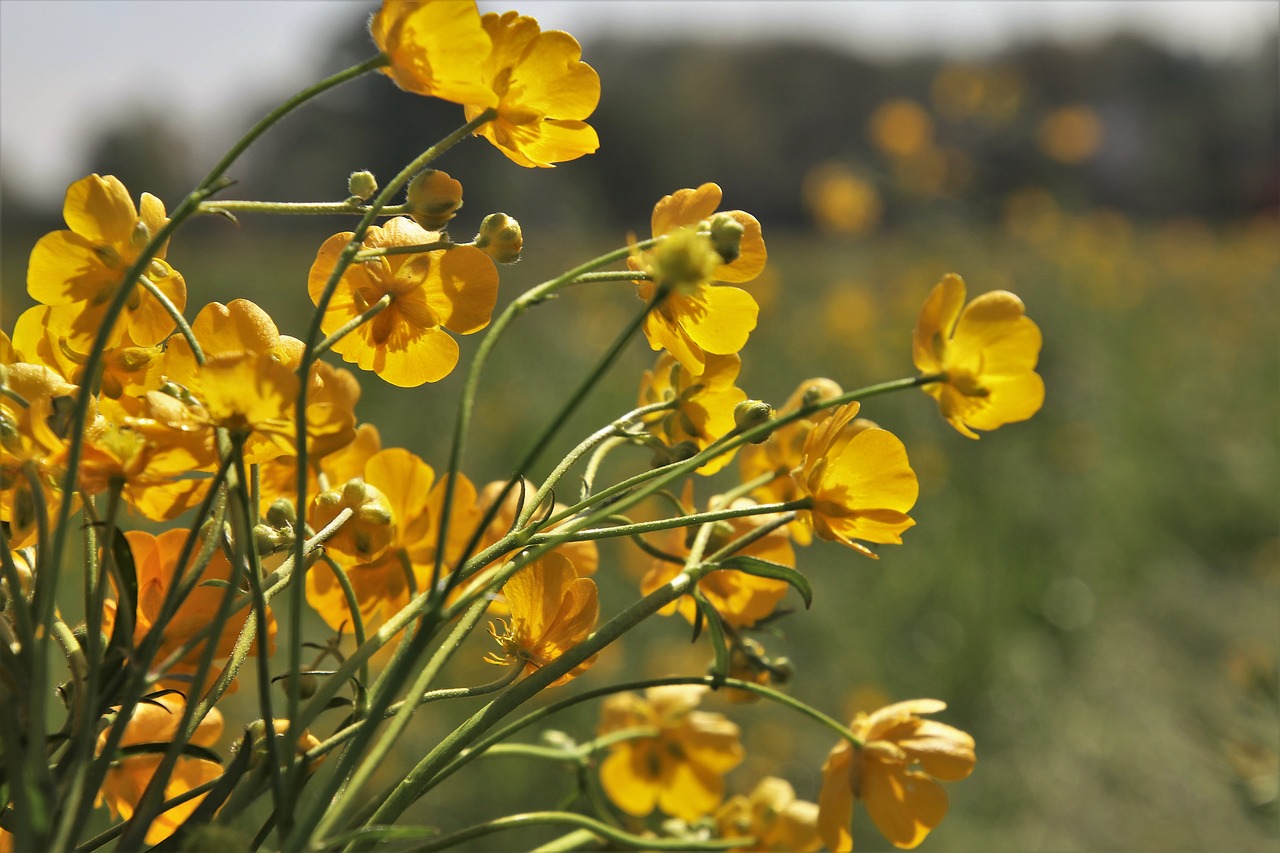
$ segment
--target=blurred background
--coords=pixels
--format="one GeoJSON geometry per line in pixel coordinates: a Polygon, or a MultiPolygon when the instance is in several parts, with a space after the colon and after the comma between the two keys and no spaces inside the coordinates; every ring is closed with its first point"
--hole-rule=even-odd
{"type": "MultiPolygon", "coordinates": [[[[525,171],[476,139],[438,163],[467,187],[455,232],[464,239],[486,213],[502,209],[524,225],[525,259],[503,271],[503,299],[647,230],[653,202],[677,188],[719,182],[728,208],[749,210],[763,222],[771,266],[750,288],[763,308],[738,383],[752,396],[780,405],[800,380],[825,374],[848,388],[911,374],[910,333],[924,296],[945,271],[963,274],[972,295],[1000,287],[1018,292],[1044,333],[1045,408],[1033,419],[970,442],[951,430],[921,393],[873,401],[863,412],[904,438],[922,483],[915,528],[874,562],[820,543],[799,554],[816,594],[813,608],[778,621],[759,639],[797,664],[793,693],[837,716],[921,695],[947,700],[945,720],[976,735],[979,761],[972,779],[949,787],[953,811],[925,850],[1272,850],[1280,832],[1280,697],[1277,690],[1280,572],[1280,298],[1280,73],[1275,3],[524,3],[520,10],[576,35],[602,80],[598,153],[552,170],[525,171]]],[[[371,55],[364,3],[38,3],[0,2],[0,316],[7,331],[26,307],[25,258],[41,234],[59,227],[64,187],[90,171],[113,175],[174,205],[242,129],[296,89],[371,55]]],[[[236,164],[231,198],[341,200],[349,171],[367,167],[383,180],[462,120],[458,107],[405,94],[379,75],[340,88],[289,117],[236,164]]],[[[482,433],[464,470],[477,483],[506,476],[528,434],[639,306],[628,285],[576,290],[524,318],[500,349],[476,412],[482,433]]],[[[250,219],[238,228],[215,218],[193,222],[173,243],[168,259],[187,276],[191,306],[250,295],[291,335],[304,332],[306,274],[320,241],[350,224],[342,219],[250,219]]],[[[749,759],[728,778],[731,791],[748,791],[765,772],[787,776],[802,797],[816,799],[829,736],[774,707],[730,705],[716,696],[708,704],[742,723],[749,759]]],[[[385,446],[405,446],[440,465],[461,375],[405,392],[365,376],[360,418],[380,425],[385,446]]],[[[560,774],[511,758],[457,775],[412,821],[452,828],[488,818],[497,798],[540,809],[560,774]]],[[[702,671],[708,654],[678,617],[656,621],[563,694],[631,675],[702,671]]],[[[564,435],[562,447],[633,404],[639,375],[653,356],[639,341],[564,435]]],[[[606,614],[625,606],[647,561],[633,548],[606,546],[599,577],[606,614]]],[[[588,706],[554,719],[575,737],[588,738],[597,710],[588,706]]],[[[447,729],[449,710],[421,714],[418,753],[447,729]]],[[[860,813],[854,831],[859,850],[886,846],[860,813]]],[[[453,674],[460,684],[494,675],[469,662],[453,674]]],[[[700,500],[731,483],[732,466],[714,482],[698,482],[700,500]]]]}

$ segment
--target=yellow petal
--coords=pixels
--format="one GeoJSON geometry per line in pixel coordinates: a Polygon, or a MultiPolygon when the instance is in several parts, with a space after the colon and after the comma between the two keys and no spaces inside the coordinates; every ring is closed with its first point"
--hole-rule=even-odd
{"type": "Polygon", "coordinates": [[[912,351],[914,364],[922,373],[933,373],[942,370],[943,352],[963,305],[966,291],[964,282],[959,275],[947,274],[934,288],[927,299],[919,316],[913,335],[912,351]]]}
{"type": "Polygon", "coordinates": [[[115,177],[92,174],[74,183],[68,188],[64,202],[64,219],[71,230],[92,242],[117,247],[128,246],[133,235],[133,230],[138,219],[137,210],[122,182],[115,177]]]}
{"type": "Polygon", "coordinates": [[[674,293],[667,299],[675,301],[675,309],[679,311],[680,324],[692,340],[705,351],[712,354],[729,354],[739,352],[746,343],[750,333],[755,328],[759,308],[753,297],[743,289],[727,286],[704,286],[694,294],[686,295],[674,293]]]}
{"type": "Polygon", "coordinates": [[[651,813],[656,805],[660,789],[648,772],[649,754],[653,748],[648,742],[621,743],[602,763],[600,769],[600,781],[609,799],[624,812],[637,817],[642,817],[651,813]]]}
{"type": "Polygon", "coordinates": [[[459,334],[470,334],[486,327],[496,303],[499,280],[497,270],[491,258],[482,250],[469,246],[462,246],[432,254],[433,263],[422,287],[428,305],[443,326],[459,334]]]}
{"type": "Polygon", "coordinates": [[[717,210],[722,198],[722,189],[716,184],[707,182],[694,189],[682,189],[664,197],[655,205],[651,219],[652,233],[655,237],[667,234],[679,228],[691,228],[709,217],[717,210]]]}
{"type": "Polygon", "coordinates": [[[902,770],[900,766],[869,763],[864,777],[862,794],[869,815],[885,837],[898,848],[911,849],[919,845],[933,828],[937,826],[945,816],[948,805],[948,798],[943,788],[921,773],[902,770]]]}

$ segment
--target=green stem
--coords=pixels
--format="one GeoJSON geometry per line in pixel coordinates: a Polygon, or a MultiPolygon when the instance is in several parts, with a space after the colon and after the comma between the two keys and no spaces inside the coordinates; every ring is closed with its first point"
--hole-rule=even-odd
{"type": "Polygon", "coordinates": [[[652,275],[641,271],[624,270],[626,271],[605,271],[586,273],[578,276],[570,283],[574,285],[603,282],[624,281],[632,282],[639,281],[652,281],[652,275]]]}
{"type": "MultiPolygon", "coordinates": [[[[681,527],[689,527],[728,519],[794,511],[809,508],[812,504],[812,498],[802,498],[795,501],[771,504],[759,504],[746,507],[730,508],[665,519],[621,525],[615,527],[578,530],[572,534],[571,541],[583,541],[630,536],[681,527]]],[[[557,534],[548,533],[531,536],[528,544],[541,544],[552,539],[557,534]]]]}
{"type": "Polygon", "coordinates": [[[149,293],[153,298],[157,300],[174,322],[183,337],[191,349],[198,364],[203,365],[205,361],[205,355],[188,323],[182,313],[148,276],[142,275],[137,278],[137,284],[149,293]]]}
{"type": "Polygon", "coordinates": [[[496,744],[483,752],[485,757],[508,756],[519,756],[540,758],[550,760],[580,763],[595,753],[616,743],[639,739],[650,739],[658,737],[661,733],[660,729],[653,727],[635,727],[612,731],[570,749],[530,744],[496,744]]]}
{"type": "Polygon", "coordinates": [[[359,315],[341,326],[317,345],[312,352],[317,357],[330,349],[335,344],[348,334],[385,310],[393,302],[393,295],[388,293],[359,315]]]}
{"type": "Polygon", "coordinates": [[[354,260],[358,262],[380,257],[407,254],[420,254],[452,248],[463,244],[456,244],[446,238],[429,243],[399,246],[391,246],[363,249],[357,253],[354,260]]]}
{"type": "MultiPolygon", "coordinates": [[[[367,215],[373,206],[346,201],[338,202],[276,202],[241,200],[221,200],[216,202],[204,202],[199,206],[198,213],[207,214],[224,214],[249,213],[275,215],[331,215],[352,214],[367,215]]],[[[407,205],[392,207],[385,207],[379,210],[376,215],[383,216],[394,216],[410,213],[407,205]]]]}

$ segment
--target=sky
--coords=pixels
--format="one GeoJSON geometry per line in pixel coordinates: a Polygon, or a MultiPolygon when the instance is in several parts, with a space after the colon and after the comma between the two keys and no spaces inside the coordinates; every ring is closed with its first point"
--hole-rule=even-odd
{"type": "MultiPolygon", "coordinates": [[[[198,129],[198,156],[211,160],[244,128],[221,126],[219,116],[242,115],[238,103],[259,103],[264,96],[295,91],[336,69],[319,52],[342,28],[362,27],[372,3],[325,0],[0,0],[0,159],[8,188],[30,196],[56,195],[92,166],[83,161],[93,132],[121,109],[148,108],[198,129]]],[[[1275,0],[1108,0],[970,2],[966,0],[807,0],[739,2],[688,0],[561,0],[517,3],[520,12],[536,16],[545,29],[566,29],[584,44],[584,58],[590,63],[592,38],[622,34],[629,38],[697,37],[725,41],[773,38],[808,39],[879,59],[930,50],[968,59],[1041,36],[1064,41],[1097,39],[1119,30],[1143,33],[1178,50],[1221,59],[1248,52],[1280,35],[1280,3],[1275,0]]],[[[480,2],[481,11],[504,11],[510,4],[480,2]]]]}

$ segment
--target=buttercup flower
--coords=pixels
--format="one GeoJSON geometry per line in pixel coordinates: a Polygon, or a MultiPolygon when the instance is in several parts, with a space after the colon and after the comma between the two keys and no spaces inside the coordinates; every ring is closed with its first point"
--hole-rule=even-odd
{"type": "MultiPolygon", "coordinates": [[[[638,281],[638,295],[645,302],[653,298],[659,285],[671,287],[669,295],[646,317],[643,328],[652,350],[666,349],[695,376],[705,372],[707,354],[726,355],[739,352],[756,324],[758,305],[747,291],[713,282],[742,283],[756,278],[764,267],[767,255],[759,221],[743,211],[728,211],[724,216],[742,229],[736,244],[737,254],[729,261],[722,255],[711,260],[705,276],[693,275],[678,282],[638,281]]],[[[654,208],[651,225],[654,237],[672,235],[711,227],[709,221],[721,202],[722,192],[718,185],[709,182],[694,189],[683,189],[661,199],[654,208]]],[[[677,250],[686,255],[696,255],[688,240],[669,239],[660,245],[629,260],[630,267],[660,275],[664,269],[690,266],[688,262],[676,263],[665,255],[677,250]]],[[[704,251],[716,254],[710,237],[705,237],[704,251]]]]}
{"type": "Polygon", "coordinates": [[[871,714],[860,713],[849,728],[863,744],[859,747],[844,739],[832,749],[823,767],[823,784],[819,799],[819,826],[824,843],[833,851],[851,851],[852,837],[849,828],[855,799],[863,800],[875,825],[894,846],[908,850],[919,845],[944,817],[949,803],[944,789],[934,780],[955,781],[969,776],[975,764],[974,738],[951,726],[918,716],[943,711],[946,703],[931,699],[917,699],[890,705],[871,714]]]}
{"type": "Polygon", "coordinates": [[[798,513],[820,538],[840,542],[867,556],[876,557],[874,553],[854,540],[901,544],[900,534],[915,523],[907,514],[918,496],[918,483],[902,442],[888,431],[854,422],[860,404],[853,402],[835,409],[829,417],[813,429],[806,441],[800,466],[794,474],[800,493],[812,497],[814,506],[798,513]]]}
{"type": "MultiPolygon", "coordinates": [[[[78,305],[67,333],[73,350],[87,352],[99,329],[107,305],[122,282],[122,276],[137,259],[149,240],[168,222],[162,201],[144,192],[140,212],[122,183],[116,177],[93,174],[70,185],[64,203],[64,218],[70,229],[50,233],[39,239],[31,254],[27,277],[28,293],[44,305],[78,305]]],[[[116,327],[110,340],[113,344],[125,328],[136,345],[147,346],[159,343],[174,329],[174,321],[154,296],[135,283],[124,313],[125,322],[116,327]]],[[[185,307],[186,289],[182,276],[165,262],[163,246],[143,273],[180,311],[185,307]]]]}
{"type": "MultiPolygon", "coordinates": [[[[454,369],[459,357],[458,345],[445,330],[467,335],[487,327],[497,297],[498,277],[494,262],[482,251],[472,246],[458,246],[424,253],[386,255],[351,265],[343,274],[320,326],[327,335],[354,319],[384,297],[391,297],[388,307],[334,344],[333,350],[365,370],[373,370],[386,381],[404,388],[440,380],[454,369]]],[[[381,227],[371,226],[362,246],[366,249],[428,244],[440,239],[438,232],[429,232],[406,217],[396,217],[381,227]]],[[[309,275],[309,291],[313,302],[317,303],[344,247],[353,235],[347,231],[329,238],[321,247],[309,275]]]]}
{"type": "Polygon", "coordinates": [[[482,66],[491,51],[492,43],[481,22],[475,3],[452,0],[385,0],[370,22],[371,35],[379,49],[387,55],[390,65],[380,69],[404,90],[457,103],[484,102],[493,94],[482,81],[482,66]]]}
{"type": "MultiPolygon", "coordinates": [[[[107,772],[97,796],[97,805],[106,804],[113,818],[129,820],[161,761],[161,754],[146,753],[126,756],[114,761],[107,772]]],[[[127,724],[120,747],[128,747],[149,744],[167,745],[175,736],[186,704],[178,694],[169,693],[138,704],[127,724]]],[[[223,770],[219,764],[202,758],[183,756],[177,759],[177,763],[164,788],[163,799],[169,800],[218,777],[223,770]]],[[[156,844],[173,834],[197,808],[204,794],[159,814],[147,829],[145,841],[148,845],[156,844]]],[[[212,747],[217,741],[223,726],[221,713],[214,707],[199,724],[190,742],[201,747],[212,747]]],[[[102,751],[110,733],[105,730],[99,735],[97,749],[102,751]]]]}
{"type": "Polygon", "coordinates": [[[938,401],[942,416],[961,434],[974,439],[980,438],[973,430],[993,430],[1003,425],[1028,419],[1040,409],[1044,398],[1044,383],[1035,370],[1042,339],[1038,326],[1025,315],[1024,305],[1016,295],[1002,290],[985,293],[964,306],[966,287],[961,277],[949,273],[935,286],[922,309],[913,336],[913,361],[922,374],[945,373],[945,381],[926,385],[921,389],[938,401]]]}
{"type": "MultiPolygon", "coordinates": [[[[554,551],[545,554],[519,570],[503,585],[503,592],[510,609],[510,625],[499,619],[500,628],[491,622],[490,633],[502,648],[501,654],[491,653],[484,659],[491,663],[505,665],[515,662],[523,664],[526,674],[531,674],[585,640],[595,626],[599,610],[596,583],[589,578],[582,578],[568,559],[554,551]]],[[[596,660],[593,656],[553,682],[551,686],[563,684],[585,671],[596,660]]]]}
{"type": "MultiPolygon", "coordinates": [[[[741,359],[736,355],[707,355],[704,370],[700,375],[694,375],[670,354],[664,352],[659,357],[652,371],[646,371],[642,378],[639,399],[640,406],[667,401],[676,401],[676,408],[649,416],[645,421],[648,430],[672,447],[682,442],[689,442],[700,451],[735,428],[734,409],[748,397],[735,383],[741,367],[741,359]]],[[[699,468],[698,473],[709,475],[723,468],[732,458],[733,453],[724,453],[699,468]]]]}
{"type": "Polygon", "coordinates": [[[700,685],[673,685],[648,688],[643,698],[633,693],[616,694],[605,700],[600,735],[626,728],[653,727],[659,731],[658,736],[625,740],[614,744],[600,768],[601,783],[610,799],[627,814],[640,817],[650,814],[656,805],[668,814],[689,822],[710,814],[723,799],[723,776],[744,760],[737,726],[722,715],[694,710],[708,688],[700,685]]]}
{"type": "Polygon", "coordinates": [[[819,849],[823,844],[817,828],[818,805],[796,799],[793,787],[784,780],[774,777],[767,777],[761,780],[749,796],[737,795],[724,803],[714,816],[720,837],[750,837],[756,838],[756,844],[738,850],[808,853],[819,849]]]}

